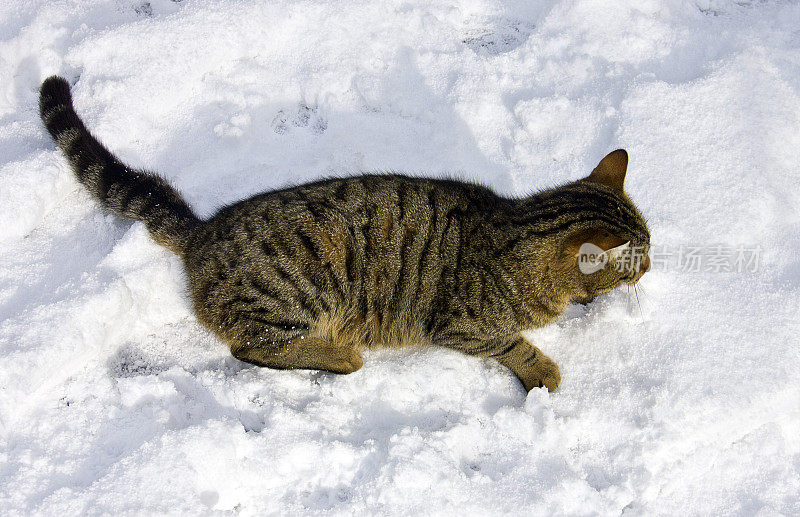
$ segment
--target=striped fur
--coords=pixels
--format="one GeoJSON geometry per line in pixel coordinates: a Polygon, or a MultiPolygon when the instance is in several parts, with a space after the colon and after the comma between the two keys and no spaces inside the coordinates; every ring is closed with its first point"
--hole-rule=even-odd
{"type": "Polygon", "coordinates": [[[622,150],[610,154],[588,178],[522,198],[505,198],[484,187],[462,181],[408,177],[400,174],[370,175],[332,179],[264,193],[224,208],[207,221],[200,222],[175,190],[157,176],[125,167],[91,136],[73,110],[67,83],[52,77],[42,85],[41,113],[48,130],[68,157],[78,178],[102,203],[116,213],[144,221],[154,238],[180,254],[187,269],[193,303],[199,320],[230,346],[235,358],[271,368],[309,368],[349,374],[362,366],[362,348],[436,344],[481,357],[492,357],[512,369],[527,390],[541,385],[553,390],[561,380],[557,365],[521,336],[521,330],[551,323],[572,301],[586,301],[623,283],[636,283],[647,267],[622,272],[610,267],[586,276],[577,269],[575,247],[586,240],[608,249],[627,241],[647,252],[650,236],[643,218],[621,189],[628,157],[622,150]]]}

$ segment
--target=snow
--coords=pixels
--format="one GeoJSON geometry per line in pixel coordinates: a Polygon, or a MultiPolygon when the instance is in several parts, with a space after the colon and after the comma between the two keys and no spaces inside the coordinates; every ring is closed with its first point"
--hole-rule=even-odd
{"type": "Polygon", "coordinates": [[[0,505],[7,514],[133,513],[587,515],[651,514],[800,515],[800,258],[800,5],[790,1],[700,0],[403,1],[43,0],[0,3],[0,505]],[[79,186],[37,119],[37,89],[42,79],[56,72],[73,81],[76,107],[90,128],[122,159],[168,176],[203,216],[224,204],[270,188],[364,169],[478,179],[504,193],[521,194],[584,176],[607,151],[624,146],[631,157],[626,189],[649,220],[654,246],[671,253],[669,262],[653,269],[640,282],[641,309],[624,289],[602,297],[588,307],[571,307],[557,323],[529,334],[561,367],[563,383],[554,394],[537,389],[526,395],[511,373],[497,364],[436,348],[367,353],[363,369],[349,376],[260,369],[239,362],[197,322],[190,309],[181,263],[150,240],[143,226],[107,215],[79,186]],[[759,251],[757,266],[727,272],[681,267],[676,255],[694,246],[707,256],[719,247],[759,251]]]}

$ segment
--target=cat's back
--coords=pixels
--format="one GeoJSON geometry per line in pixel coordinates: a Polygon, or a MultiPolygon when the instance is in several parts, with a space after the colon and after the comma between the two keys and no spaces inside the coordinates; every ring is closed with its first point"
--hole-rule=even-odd
{"type": "Polygon", "coordinates": [[[233,239],[238,235],[251,241],[259,235],[284,225],[325,224],[343,224],[350,228],[368,225],[374,217],[383,214],[388,232],[397,222],[413,226],[443,208],[474,213],[491,211],[502,199],[484,186],[456,180],[423,178],[397,174],[366,174],[352,177],[326,179],[266,192],[224,207],[213,216],[198,233],[197,244],[233,239]]]}

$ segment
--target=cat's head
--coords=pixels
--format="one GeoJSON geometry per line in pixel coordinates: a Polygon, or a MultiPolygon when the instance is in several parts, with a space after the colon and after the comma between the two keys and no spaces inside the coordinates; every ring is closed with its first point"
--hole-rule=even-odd
{"type": "Polygon", "coordinates": [[[567,230],[561,244],[563,265],[568,280],[570,300],[582,303],[588,303],[598,296],[621,285],[635,285],[650,267],[649,251],[650,247],[650,234],[645,220],[623,189],[628,161],[627,151],[619,149],[607,155],[588,177],[562,187],[577,206],[578,218],[567,230]]]}

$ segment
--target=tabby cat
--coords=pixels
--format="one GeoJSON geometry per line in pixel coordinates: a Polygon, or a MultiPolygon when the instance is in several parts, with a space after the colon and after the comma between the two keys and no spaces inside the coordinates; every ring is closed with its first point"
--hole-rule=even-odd
{"type": "Polygon", "coordinates": [[[346,375],[362,367],[361,348],[433,344],[496,360],[512,370],[527,390],[543,386],[552,391],[560,383],[559,367],[519,333],[524,329],[548,325],[573,301],[586,302],[622,284],[634,285],[648,268],[648,259],[626,268],[612,267],[614,255],[605,267],[588,275],[579,271],[577,255],[581,244],[589,242],[607,251],[634,246],[647,253],[650,235],[644,219],[622,189],[629,157],[623,149],[608,154],[587,178],[521,198],[502,197],[483,186],[456,180],[415,178],[398,174],[372,174],[324,180],[260,194],[225,207],[208,220],[198,219],[181,195],[158,175],[126,166],[90,134],[73,108],[69,84],[55,75],[42,82],[39,111],[45,126],[67,158],[78,179],[104,206],[119,215],[142,221],[156,241],[182,257],[188,276],[192,301],[199,321],[229,346],[234,358],[261,366],[282,369],[319,369],[346,375]]]}

